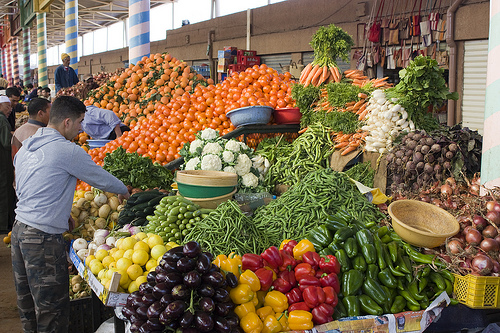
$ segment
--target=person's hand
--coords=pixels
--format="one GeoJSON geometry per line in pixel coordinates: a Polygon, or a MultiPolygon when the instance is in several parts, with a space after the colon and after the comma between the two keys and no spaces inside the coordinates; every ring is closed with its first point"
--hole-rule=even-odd
{"type": "Polygon", "coordinates": [[[125,200],[129,198],[130,197],[130,193],[128,192],[125,194],[119,194],[118,197],[120,204],[124,201],[122,200],[125,200]]]}

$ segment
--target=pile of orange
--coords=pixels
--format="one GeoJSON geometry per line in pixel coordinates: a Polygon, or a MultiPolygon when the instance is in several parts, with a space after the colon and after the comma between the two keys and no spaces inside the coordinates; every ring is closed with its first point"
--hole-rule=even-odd
{"type": "MultiPolygon", "coordinates": [[[[273,107],[293,107],[295,103],[291,97],[291,86],[293,82],[289,73],[281,74],[265,65],[256,65],[240,73],[234,73],[221,83],[214,85],[196,85],[191,94],[186,86],[183,92],[176,89],[170,100],[164,104],[162,100],[154,104],[153,110],[141,111],[144,115],[138,118],[136,126],[119,138],[108,143],[103,147],[88,151],[97,164],[102,165],[105,155],[122,146],[129,152],[136,152],[143,156],[149,157],[155,162],[165,164],[179,157],[179,153],[184,143],[195,139],[195,133],[205,128],[209,127],[218,131],[220,135],[226,134],[235,128],[225,114],[236,108],[254,105],[267,105],[273,107]]],[[[150,89],[157,90],[156,85],[150,89]]],[[[129,116],[132,111],[129,107],[129,116]]]]}

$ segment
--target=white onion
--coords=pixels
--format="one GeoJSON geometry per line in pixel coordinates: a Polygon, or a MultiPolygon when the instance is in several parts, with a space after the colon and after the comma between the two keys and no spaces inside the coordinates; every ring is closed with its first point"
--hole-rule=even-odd
{"type": "Polygon", "coordinates": [[[94,232],[94,238],[97,237],[104,237],[104,238],[108,236],[110,232],[108,231],[110,230],[104,229],[99,229],[94,232]]]}
{"type": "Polygon", "coordinates": [[[86,240],[82,238],[79,238],[73,241],[73,246],[74,250],[78,252],[78,251],[83,249],[87,249],[88,245],[86,240]]]}
{"type": "Polygon", "coordinates": [[[106,244],[101,244],[103,245],[98,246],[96,250],[97,251],[104,249],[104,250],[108,251],[112,248],[110,246],[106,244]]]}
{"type": "Polygon", "coordinates": [[[88,250],[91,251],[89,250],[94,250],[95,253],[95,249],[96,250],[98,246],[93,242],[90,242],[88,245],[88,250]]]}
{"type": "Polygon", "coordinates": [[[110,246],[110,247],[114,247],[116,242],[116,238],[112,236],[111,236],[107,238],[106,239],[106,244],[110,246]]]}
{"type": "Polygon", "coordinates": [[[105,244],[105,237],[100,236],[96,236],[95,238],[94,236],[94,242],[98,248],[101,245],[105,244]]]}
{"type": "Polygon", "coordinates": [[[85,260],[85,259],[88,255],[89,254],[89,250],[87,249],[82,249],[78,250],[76,254],[77,254],[77,255],[81,261],[85,260]]]}

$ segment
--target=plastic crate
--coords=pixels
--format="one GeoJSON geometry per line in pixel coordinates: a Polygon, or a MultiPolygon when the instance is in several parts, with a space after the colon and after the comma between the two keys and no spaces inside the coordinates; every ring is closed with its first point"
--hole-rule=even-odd
{"type": "Polygon", "coordinates": [[[93,309],[93,301],[91,296],[72,300],[70,302],[69,332],[92,333],[94,332],[93,309]]]}
{"type": "Polygon", "coordinates": [[[487,309],[500,308],[499,303],[499,295],[500,277],[467,275],[465,276],[455,274],[454,291],[457,300],[461,303],[466,305],[471,308],[478,309],[487,309]]]}

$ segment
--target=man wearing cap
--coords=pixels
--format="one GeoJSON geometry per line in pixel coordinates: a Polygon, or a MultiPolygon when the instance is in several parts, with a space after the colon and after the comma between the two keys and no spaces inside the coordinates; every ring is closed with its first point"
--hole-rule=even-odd
{"type": "Polygon", "coordinates": [[[10,99],[6,96],[0,96],[0,194],[0,232],[6,232],[11,228],[14,217],[14,211],[15,193],[13,187],[14,173],[11,150],[11,127],[7,119],[12,110],[10,99]]]}
{"type": "Polygon", "coordinates": [[[70,87],[74,85],[79,82],[77,75],[74,69],[69,66],[70,60],[70,56],[66,53],[61,54],[61,59],[64,63],[58,67],[55,72],[55,80],[56,94],[61,88],[70,87]]]}

